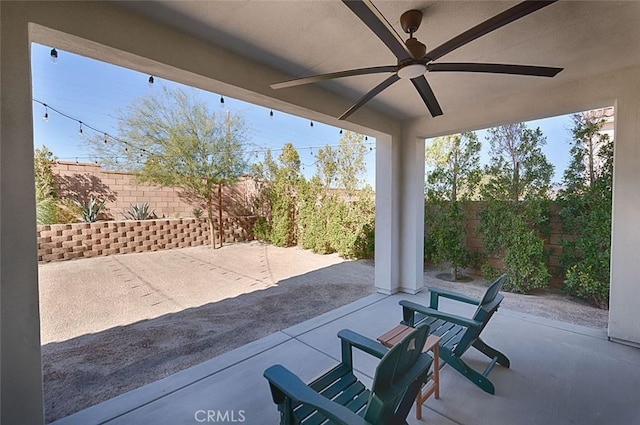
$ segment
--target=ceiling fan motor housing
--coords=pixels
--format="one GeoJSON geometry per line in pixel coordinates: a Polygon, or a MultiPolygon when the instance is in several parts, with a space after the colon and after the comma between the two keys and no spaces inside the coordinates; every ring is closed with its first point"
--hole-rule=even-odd
{"type": "Polygon", "coordinates": [[[404,32],[408,34],[412,34],[416,32],[420,26],[423,16],[422,11],[413,9],[415,10],[410,10],[403,13],[400,18],[400,23],[402,28],[404,32]]]}

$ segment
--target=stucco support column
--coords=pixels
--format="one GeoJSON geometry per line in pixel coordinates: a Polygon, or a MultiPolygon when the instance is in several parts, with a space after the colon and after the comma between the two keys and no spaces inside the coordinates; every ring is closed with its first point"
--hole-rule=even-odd
{"type": "Polygon", "coordinates": [[[401,188],[400,193],[400,227],[399,231],[400,265],[400,291],[413,294],[419,292],[424,285],[424,186],[425,164],[425,143],[423,138],[411,133],[407,134],[403,133],[402,142],[399,147],[401,160],[400,173],[401,188]]]}
{"type": "Polygon", "coordinates": [[[405,137],[398,134],[393,137],[381,137],[377,139],[376,160],[376,262],[375,280],[378,292],[389,294],[398,292],[417,293],[423,287],[424,172],[424,140],[414,136],[405,137]]]}
{"type": "Polygon", "coordinates": [[[398,145],[400,145],[399,137],[393,138],[389,136],[378,136],[376,140],[375,208],[376,206],[375,227],[375,285],[378,292],[388,294],[398,292],[399,282],[399,249],[398,245],[399,225],[399,216],[398,211],[399,199],[397,195],[400,190],[399,171],[400,162],[398,145]]]}
{"type": "Polygon", "coordinates": [[[13,16],[11,3],[1,2],[1,55],[2,71],[0,79],[1,97],[0,122],[0,246],[1,372],[1,413],[0,422],[10,424],[38,424],[44,422],[40,341],[36,238],[35,199],[34,189],[30,49],[27,23],[19,17],[13,16]]]}
{"type": "Polygon", "coordinates": [[[636,80],[628,89],[623,97],[616,101],[614,160],[613,206],[612,229],[610,308],[608,335],[612,340],[640,347],[640,183],[640,80],[636,80]]]}

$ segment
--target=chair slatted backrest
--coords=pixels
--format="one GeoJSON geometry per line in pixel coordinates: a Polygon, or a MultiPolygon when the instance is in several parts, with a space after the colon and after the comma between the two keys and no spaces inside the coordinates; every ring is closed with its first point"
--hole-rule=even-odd
{"type": "Polygon", "coordinates": [[[503,286],[507,278],[507,274],[503,274],[488,287],[472,319],[482,322],[484,327],[490,318],[497,310],[504,297],[499,293],[503,286]]]}
{"type": "Polygon", "coordinates": [[[492,316],[497,310],[504,297],[499,293],[507,278],[506,274],[503,274],[490,285],[485,292],[473,316],[473,320],[480,322],[480,326],[471,327],[466,329],[465,333],[455,348],[454,353],[460,356],[472,345],[479,336],[486,325],[492,316]]]}
{"type": "Polygon", "coordinates": [[[369,423],[379,425],[387,425],[404,424],[412,405],[425,378],[432,361],[430,356],[422,352],[425,343],[429,332],[429,326],[423,325],[415,329],[389,351],[385,355],[377,366],[372,386],[372,390],[364,417],[369,423]]]}

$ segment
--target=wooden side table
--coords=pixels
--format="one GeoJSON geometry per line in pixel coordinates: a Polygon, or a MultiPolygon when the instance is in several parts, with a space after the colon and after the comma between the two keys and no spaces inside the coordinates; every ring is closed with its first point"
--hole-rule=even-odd
{"type": "MultiPolygon", "coordinates": [[[[435,399],[439,399],[439,345],[440,337],[435,335],[429,335],[422,352],[433,351],[433,372],[429,377],[429,381],[425,383],[425,387],[419,391],[416,400],[416,417],[418,420],[422,419],[422,404],[433,394],[435,394],[435,399]]],[[[403,339],[409,333],[414,329],[400,324],[377,338],[377,340],[387,347],[391,348],[403,339]]]]}

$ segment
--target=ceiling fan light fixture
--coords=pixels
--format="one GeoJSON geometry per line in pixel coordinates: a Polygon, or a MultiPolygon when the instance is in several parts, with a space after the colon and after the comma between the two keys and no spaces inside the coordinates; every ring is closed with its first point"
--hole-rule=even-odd
{"type": "Polygon", "coordinates": [[[411,79],[416,78],[424,74],[427,70],[427,65],[420,63],[410,64],[405,66],[401,68],[397,71],[397,75],[402,79],[411,79]]]}

